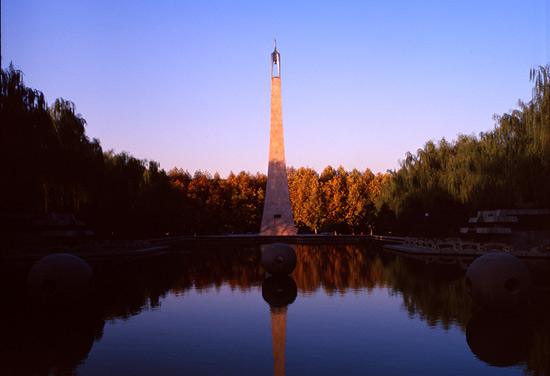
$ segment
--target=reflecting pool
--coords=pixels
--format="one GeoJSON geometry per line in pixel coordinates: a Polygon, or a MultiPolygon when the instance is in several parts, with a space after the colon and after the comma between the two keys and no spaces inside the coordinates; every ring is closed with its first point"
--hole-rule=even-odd
{"type": "Polygon", "coordinates": [[[216,246],[182,250],[164,259],[108,268],[95,268],[95,294],[86,305],[52,312],[43,312],[26,299],[24,286],[1,286],[4,302],[1,314],[0,375],[63,375],[67,374],[88,375],[363,375],[489,375],[550,374],[550,295],[543,289],[520,315],[506,316],[484,313],[473,307],[465,289],[463,269],[458,264],[442,265],[409,259],[361,246],[328,246],[296,245],[298,265],[290,277],[267,277],[260,265],[260,247],[216,246]]]}

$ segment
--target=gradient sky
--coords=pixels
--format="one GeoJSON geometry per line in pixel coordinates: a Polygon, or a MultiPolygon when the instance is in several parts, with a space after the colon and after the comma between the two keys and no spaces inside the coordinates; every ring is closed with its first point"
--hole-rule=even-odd
{"type": "Polygon", "coordinates": [[[50,103],[59,96],[71,100],[88,122],[87,134],[100,139],[104,150],[127,151],[137,157],[157,160],[165,170],[176,166],[192,171],[199,169],[226,174],[230,171],[267,172],[269,125],[270,52],[276,36],[282,60],[282,86],[287,165],[308,166],[320,170],[327,165],[382,171],[396,167],[406,151],[415,151],[430,139],[454,139],[458,133],[476,134],[494,127],[493,115],[515,108],[518,99],[530,99],[529,68],[550,62],[549,41],[550,6],[548,0],[374,1],[281,1],[77,0],[3,0],[3,66],[12,62],[25,73],[26,84],[43,91],[50,103]]]}

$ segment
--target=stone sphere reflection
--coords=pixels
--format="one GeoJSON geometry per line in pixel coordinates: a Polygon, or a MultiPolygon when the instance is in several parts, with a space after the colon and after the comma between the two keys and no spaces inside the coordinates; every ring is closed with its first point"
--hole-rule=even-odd
{"type": "Polygon", "coordinates": [[[102,337],[105,322],[102,317],[102,311],[92,309],[80,310],[76,313],[66,309],[54,310],[33,309],[7,313],[8,320],[2,321],[0,343],[1,375],[75,375],[77,367],[85,361],[95,342],[102,337]]]}
{"type": "Polygon", "coordinates": [[[84,300],[91,293],[93,271],[88,263],[75,255],[60,253],[46,256],[35,263],[29,273],[27,283],[29,294],[35,301],[36,303],[58,305],[59,304],[65,305],[84,300]]]}
{"type": "Polygon", "coordinates": [[[296,253],[293,247],[289,245],[280,243],[273,243],[275,244],[261,245],[261,263],[266,271],[273,275],[287,275],[293,272],[296,266],[297,259],[296,258],[296,253]]]}
{"type": "Polygon", "coordinates": [[[493,366],[508,367],[523,362],[527,359],[532,342],[532,333],[529,327],[524,320],[514,317],[502,317],[486,314],[474,316],[467,325],[466,332],[466,339],[469,347],[473,354],[481,360],[493,366]]]}
{"type": "Polygon", "coordinates": [[[475,303],[484,308],[490,310],[508,310],[518,308],[521,303],[526,301],[531,284],[530,272],[525,264],[516,257],[511,254],[503,252],[495,252],[483,255],[474,260],[468,268],[466,272],[466,288],[472,299],[475,303]]]}
{"type": "Polygon", "coordinates": [[[262,284],[262,298],[273,308],[283,308],[293,303],[297,296],[297,286],[294,280],[288,276],[271,276],[264,280],[262,284]]]}

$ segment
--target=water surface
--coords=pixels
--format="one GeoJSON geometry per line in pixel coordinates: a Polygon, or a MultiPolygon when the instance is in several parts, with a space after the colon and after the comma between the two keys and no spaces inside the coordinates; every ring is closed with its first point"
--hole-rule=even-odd
{"type": "Polygon", "coordinates": [[[297,246],[298,264],[292,276],[285,279],[267,278],[259,263],[259,248],[229,247],[204,248],[171,257],[167,260],[121,268],[116,273],[97,271],[97,291],[92,309],[53,318],[34,311],[22,301],[3,309],[3,336],[0,340],[0,374],[158,375],[271,375],[332,375],[336,374],[357,375],[373,374],[396,375],[422,374],[427,375],[495,375],[546,374],[550,371],[550,334],[545,305],[526,308],[526,315],[498,319],[479,312],[473,307],[464,289],[463,272],[458,265],[445,266],[425,263],[355,246],[297,246]]]}

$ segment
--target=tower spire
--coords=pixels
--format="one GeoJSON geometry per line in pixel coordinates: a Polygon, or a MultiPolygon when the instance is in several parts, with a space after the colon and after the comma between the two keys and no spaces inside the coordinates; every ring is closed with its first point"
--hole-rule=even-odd
{"type": "Polygon", "coordinates": [[[276,40],[274,37],[274,50],[271,54],[271,73],[272,77],[280,77],[281,70],[280,63],[280,54],[277,49],[276,40]]]}

